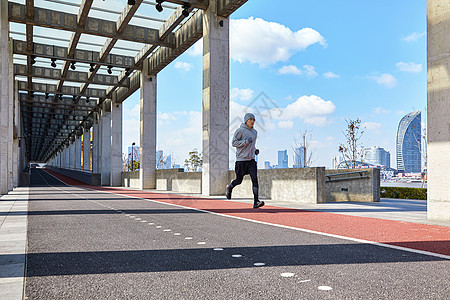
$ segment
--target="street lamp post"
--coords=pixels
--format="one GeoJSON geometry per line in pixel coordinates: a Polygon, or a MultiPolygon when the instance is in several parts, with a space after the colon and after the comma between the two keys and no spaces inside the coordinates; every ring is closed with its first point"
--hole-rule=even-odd
{"type": "Polygon", "coordinates": [[[134,162],[133,158],[134,154],[133,156],[134,152],[134,148],[135,142],[133,142],[132,145],[131,159],[132,171],[134,171],[134,166],[133,162],[134,162]]]}

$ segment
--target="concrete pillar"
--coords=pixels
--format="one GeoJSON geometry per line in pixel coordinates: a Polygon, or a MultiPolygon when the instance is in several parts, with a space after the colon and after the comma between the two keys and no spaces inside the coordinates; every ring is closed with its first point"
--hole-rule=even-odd
{"type": "Polygon", "coordinates": [[[74,169],[75,165],[75,144],[73,143],[69,145],[68,162],[68,168],[70,169],[74,169]]]}
{"type": "Polygon", "coordinates": [[[70,151],[69,149],[70,145],[64,149],[64,163],[63,167],[67,169],[71,168],[70,167],[70,151]]]}
{"type": "Polygon", "coordinates": [[[82,156],[81,149],[81,137],[77,137],[74,144],[75,144],[75,169],[77,170],[81,170],[81,154],[82,156]]]}
{"type": "Polygon", "coordinates": [[[9,86],[8,91],[8,135],[7,139],[8,139],[7,143],[8,151],[8,182],[7,184],[8,192],[13,190],[14,187],[13,182],[14,173],[13,172],[13,161],[14,127],[14,78],[13,55],[13,42],[11,38],[9,41],[9,69],[8,82],[9,86]]]}
{"type": "Polygon", "coordinates": [[[19,157],[20,153],[19,152],[20,120],[19,113],[20,115],[20,104],[18,100],[18,83],[19,82],[15,81],[14,86],[14,93],[13,104],[14,116],[13,114],[14,122],[13,127],[14,133],[13,138],[13,186],[14,188],[18,187],[19,183],[20,173],[20,166],[19,157]]]}
{"type": "Polygon", "coordinates": [[[229,45],[229,19],[216,16],[217,4],[218,0],[209,0],[210,5],[203,15],[203,129],[203,146],[202,195],[223,195],[225,192],[225,187],[228,182],[227,176],[229,161],[229,45]]]}
{"type": "Polygon", "coordinates": [[[122,111],[122,103],[112,103],[111,106],[111,151],[110,168],[111,172],[110,183],[111,186],[121,186],[122,160],[122,120],[123,116],[122,111]]]}
{"type": "Polygon", "coordinates": [[[98,119],[95,119],[92,129],[92,172],[95,173],[99,173],[99,151],[100,143],[99,132],[99,124],[98,119]]]}
{"type": "Polygon", "coordinates": [[[9,132],[9,102],[10,78],[9,63],[10,57],[8,13],[8,0],[0,0],[0,194],[7,194],[9,185],[8,182],[8,170],[9,172],[8,164],[9,132]]]}
{"type": "Polygon", "coordinates": [[[428,118],[427,132],[428,136],[428,159],[427,163],[428,173],[428,194],[427,198],[428,214],[428,219],[450,220],[450,187],[449,183],[450,173],[450,55],[450,36],[449,32],[450,26],[450,2],[447,0],[427,0],[427,60],[428,64],[427,73],[427,78],[428,106],[427,110],[428,118]]]}
{"type": "MultiPolygon", "coordinates": [[[[157,77],[155,76],[150,77],[145,74],[147,72],[141,72],[140,103],[140,189],[156,189],[156,146],[157,138],[156,140],[157,130],[157,77]]],[[[147,70],[146,65],[143,70],[147,70]]]]}
{"type": "Polygon", "coordinates": [[[86,171],[90,171],[91,169],[90,156],[91,156],[90,137],[90,129],[87,129],[83,134],[83,170],[86,171]]]}
{"type": "Polygon", "coordinates": [[[110,175],[111,169],[110,171],[111,153],[111,114],[110,107],[106,103],[102,109],[101,122],[101,179],[101,185],[110,185],[110,175]]]}

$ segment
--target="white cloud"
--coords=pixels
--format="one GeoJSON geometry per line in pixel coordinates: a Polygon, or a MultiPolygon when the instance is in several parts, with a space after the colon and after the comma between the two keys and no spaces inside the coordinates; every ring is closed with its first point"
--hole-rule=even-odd
{"type": "Polygon", "coordinates": [[[247,61],[258,64],[263,67],[269,65],[279,62],[285,62],[295,53],[303,50],[312,45],[318,43],[326,47],[326,42],[323,36],[315,30],[310,28],[304,28],[295,32],[283,25],[275,22],[269,22],[259,18],[250,18],[244,19],[231,20],[230,31],[230,39],[231,57],[236,61],[243,62],[247,61]]]}
{"type": "Polygon", "coordinates": [[[377,114],[388,114],[392,111],[384,109],[381,107],[377,107],[374,109],[374,113],[377,114]]]}
{"type": "Polygon", "coordinates": [[[140,145],[140,123],[139,119],[124,119],[122,125],[122,132],[127,133],[122,135],[122,139],[123,147],[122,151],[126,154],[128,147],[131,147],[131,144],[135,141],[136,145],[140,145]]]}
{"type": "Polygon", "coordinates": [[[382,125],[380,123],[374,122],[365,122],[361,124],[362,128],[364,128],[368,130],[373,130],[380,129],[382,125]]]}
{"type": "Polygon", "coordinates": [[[326,78],[331,79],[335,79],[340,78],[340,76],[332,72],[327,72],[323,74],[323,77],[326,78]]]}
{"type": "Polygon", "coordinates": [[[174,68],[177,69],[188,72],[189,71],[193,69],[193,65],[189,63],[185,62],[184,62],[179,61],[175,62],[174,68]]]}
{"type": "Polygon", "coordinates": [[[203,38],[202,38],[196,42],[187,52],[190,56],[195,56],[202,55],[203,51],[203,38]]]}
{"type": "Polygon", "coordinates": [[[247,101],[253,98],[254,91],[253,90],[248,88],[246,89],[232,88],[232,89],[230,92],[230,97],[232,101],[238,100],[247,101]]]}
{"type": "Polygon", "coordinates": [[[291,74],[298,75],[302,74],[302,71],[297,67],[293,65],[286,65],[288,66],[284,66],[278,70],[278,73],[281,74],[291,74]]]}
{"type": "Polygon", "coordinates": [[[134,119],[139,120],[140,118],[140,104],[136,104],[134,107],[129,110],[124,105],[123,113],[124,119],[134,119]]]}
{"type": "Polygon", "coordinates": [[[278,123],[278,127],[281,128],[289,129],[293,127],[294,124],[293,121],[289,120],[285,120],[287,121],[279,121],[278,123]]]}
{"type": "Polygon", "coordinates": [[[418,40],[420,38],[424,36],[425,36],[426,32],[418,33],[419,32],[415,32],[411,34],[402,38],[401,40],[403,41],[410,42],[414,42],[418,40]]]}
{"type": "Polygon", "coordinates": [[[385,73],[379,76],[368,76],[368,78],[373,80],[377,82],[378,84],[383,85],[389,88],[392,88],[396,86],[397,85],[397,81],[395,78],[395,77],[388,73],[385,73]]]}
{"type": "Polygon", "coordinates": [[[335,140],[335,137],[331,136],[328,136],[326,139],[326,141],[331,142],[335,140]]]}
{"type": "Polygon", "coordinates": [[[318,74],[315,70],[315,67],[310,65],[304,65],[303,68],[306,75],[309,79],[313,78],[317,76],[318,76],[318,74]]]}
{"type": "Polygon", "coordinates": [[[398,70],[402,72],[418,73],[422,71],[422,64],[418,64],[411,62],[407,63],[403,62],[400,62],[396,64],[398,70]]]}
{"type": "Polygon", "coordinates": [[[292,120],[296,118],[303,119],[305,123],[314,125],[319,126],[324,126],[328,123],[327,119],[327,115],[331,114],[335,111],[336,107],[332,101],[328,101],[324,100],[317,96],[313,95],[309,96],[303,96],[299,98],[293,103],[290,104],[284,108],[281,108],[281,114],[279,109],[271,109],[267,114],[272,116],[272,118],[280,120],[292,120]]]}

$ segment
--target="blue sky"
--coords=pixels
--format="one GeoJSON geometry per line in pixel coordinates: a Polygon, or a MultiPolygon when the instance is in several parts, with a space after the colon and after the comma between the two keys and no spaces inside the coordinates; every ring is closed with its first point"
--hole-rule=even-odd
{"type": "MultiPolygon", "coordinates": [[[[331,167],[332,157],[337,155],[338,144],[344,141],[345,118],[360,118],[366,128],[361,142],[365,146],[380,146],[391,152],[391,165],[395,167],[395,140],[398,123],[403,115],[417,109],[424,111],[426,104],[426,1],[359,1],[342,1],[322,0],[312,1],[284,0],[282,6],[273,1],[260,0],[250,0],[231,16],[231,62],[230,66],[231,110],[231,120],[243,114],[254,98],[262,92],[273,100],[281,115],[264,118],[264,127],[260,126],[257,146],[261,149],[258,166],[263,169],[265,160],[277,164],[277,151],[287,149],[289,154],[289,166],[293,164],[292,148],[296,134],[300,131],[308,129],[312,132],[312,146],[314,150],[314,165],[331,167]]],[[[202,60],[200,42],[165,68],[158,76],[158,149],[164,150],[165,154],[173,154],[173,162],[182,165],[189,151],[195,148],[201,149],[202,60]]],[[[124,102],[124,151],[133,142],[139,143],[139,91],[124,102]]],[[[230,160],[234,159],[234,152],[230,148],[230,160]]],[[[427,114],[423,112],[422,122],[427,114]]]]}

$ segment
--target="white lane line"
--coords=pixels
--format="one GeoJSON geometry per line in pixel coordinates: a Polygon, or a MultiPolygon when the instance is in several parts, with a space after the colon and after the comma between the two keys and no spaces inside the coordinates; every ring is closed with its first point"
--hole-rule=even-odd
{"type": "MultiPolygon", "coordinates": [[[[409,248],[393,245],[376,242],[355,238],[321,232],[312,230],[277,224],[255,220],[213,212],[209,211],[185,206],[176,204],[161,202],[156,200],[146,199],[134,196],[125,195],[112,192],[102,191],[97,190],[84,187],[78,187],[81,189],[89,190],[101,193],[112,194],[117,196],[121,196],[129,198],[138,199],[149,202],[171,206],[203,212],[224,217],[236,219],[254,223],[262,224],[281,228],[294,230],[314,234],[335,238],[345,240],[351,241],[363,244],[369,244],[392,249],[404,251],[424,255],[436,257],[448,260],[450,260],[450,255],[447,255],[409,248]]],[[[58,178],[48,172],[46,173],[64,183],[65,185],[70,186],[58,178]]],[[[64,190],[59,189],[67,193],[73,194],[64,190]]],[[[84,199],[89,199],[84,197],[77,196],[84,199]]]]}
{"type": "Polygon", "coordinates": [[[140,221],[141,219],[142,218],[137,218],[134,220],[140,221]]]}
{"type": "Polygon", "coordinates": [[[194,238],[192,237],[185,237],[186,240],[192,240],[194,238]]]}
{"type": "Polygon", "coordinates": [[[239,254],[236,254],[231,256],[234,258],[240,258],[243,256],[239,254]]]}
{"type": "Polygon", "coordinates": [[[287,272],[285,273],[281,273],[281,276],[287,278],[292,277],[296,274],[295,273],[291,273],[287,272]]]}
{"type": "Polygon", "coordinates": [[[265,266],[265,263],[261,262],[256,262],[258,263],[254,263],[254,266],[265,266]]]}
{"type": "Polygon", "coordinates": [[[212,250],[217,251],[222,251],[225,249],[221,248],[215,248],[212,250]]]}
{"type": "Polygon", "coordinates": [[[318,289],[324,291],[328,291],[332,290],[332,288],[328,286],[319,286],[318,289]]]}
{"type": "Polygon", "coordinates": [[[148,223],[148,225],[154,225],[154,223],[148,223]]]}
{"type": "Polygon", "coordinates": [[[180,236],[182,234],[180,233],[174,233],[175,236],[180,236]]]}
{"type": "Polygon", "coordinates": [[[199,242],[196,244],[201,245],[205,245],[207,243],[205,242],[199,242]]]}
{"type": "Polygon", "coordinates": [[[173,231],[170,229],[165,229],[162,231],[167,232],[173,231]]]}
{"type": "Polygon", "coordinates": [[[146,223],[147,221],[146,220],[142,220],[141,223],[146,223]]]}
{"type": "Polygon", "coordinates": [[[156,226],[157,229],[158,227],[158,229],[163,227],[161,226],[156,226]]]}
{"type": "Polygon", "coordinates": [[[310,280],[302,280],[298,282],[303,283],[304,283],[312,281],[310,280]]]}

